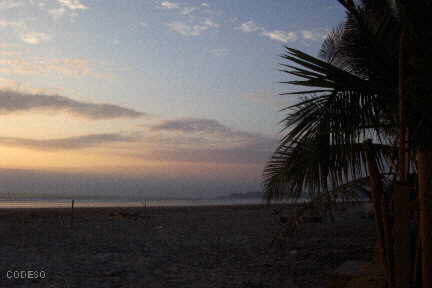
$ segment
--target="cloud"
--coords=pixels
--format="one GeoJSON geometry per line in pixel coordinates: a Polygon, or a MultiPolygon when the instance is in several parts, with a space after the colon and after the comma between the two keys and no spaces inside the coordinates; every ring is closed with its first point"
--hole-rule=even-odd
{"type": "MultiPolygon", "coordinates": [[[[245,33],[258,32],[262,35],[270,39],[281,42],[286,43],[292,41],[296,41],[298,38],[298,33],[291,31],[278,30],[268,31],[262,27],[259,26],[252,21],[248,21],[240,25],[237,29],[245,33]]],[[[321,30],[301,30],[300,33],[303,39],[316,41],[317,40],[322,41],[326,36],[329,31],[321,30]]]]}
{"type": "Polygon", "coordinates": [[[175,21],[167,24],[168,27],[173,31],[181,35],[186,36],[198,36],[202,34],[204,32],[210,29],[214,28],[218,28],[221,26],[217,23],[213,22],[213,20],[206,18],[204,21],[199,24],[194,24],[196,25],[185,23],[186,22],[175,21]]]}
{"type": "Polygon", "coordinates": [[[77,101],[63,96],[52,96],[44,94],[33,94],[7,90],[0,90],[0,115],[7,115],[12,113],[28,111],[59,111],[71,114],[77,117],[95,120],[99,120],[121,118],[137,118],[145,115],[146,114],[135,110],[111,104],[97,104],[77,101]]]}
{"type": "Polygon", "coordinates": [[[202,30],[200,27],[196,26],[191,26],[183,22],[175,21],[173,22],[167,23],[168,28],[173,31],[185,36],[197,36],[201,34],[202,30]]]}
{"type": "Polygon", "coordinates": [[[261,34],[273,40],[279,41],[285,43],[290,42],[288,41],[293,41],[297,40],[297,36],[295,32],[284,31],[280,30],[276,30],[272,31],[266,31],[261,34]]]}
{"type": "Polygon", "coordinates": [[[247,144],[261,138],[268,138],[265,136],[231,128],[214,119],[198,118],[180,118],[182,119],[165,120],[158,124],[151,127],[151,131],[154,132],[171,133],[172,138],[166,138],[162,137],[158,139],[170,139],[167,141],[160,141],[169,144],[175,144],[177,140],[185,147],[197,147],[197,143],[201,147],[223,147],[235,147],[247,144]]]}
{"type": "Polygon", "coordinates": [[[13,80],[9,79],[3,78],[0,77],[0,89],[7,87],[12,87],[17,86],[17,82],[13,80]]]}
{"type": "Polygon", "coordinates": [[[54,20],[57,20],[61,18],[66,12],[66,8],[64,7],[58,7],[60,8],[56,8],[47,10],[48,13],[52,16],[54,20]]]}
{"type": "Polygon", "coordinates": [[[205,25],[212,28],[219,28],[220,26],[220,24],[216,23],[212,20],[210,18],[206,18],[203,23],[203,25],[205,25]]]}
{"type": "Polygon", "coordinates": [[[80,0],[57,0],[58,3],[67,8],[71,10],[84,10],[89,8],[83,4],[82,4],[80,0]]]}
{"type": "Polygon", "coordinates": [[[328,33],[328,31],[326,30],[318,30],[320,31],[312,30],[302,30],[301,32],[304,39],[309,40],[316,40],[321,41],[325,39],[328,33]]]}
{"type": "Polygon", "coordinates": [[[0,137],[0,145],[26,148],[34,150],[50,151],[83,149],[109,143],[114,143],[135,142],[139,139],[135,136],[128,136],[117,133],[113,133],[109,134],[94,134],[79,136],[56,139],[46,139],[42,140],[38,139],[21,138],[9,137],[0,137]]]}
{"type": "Polygon", "coordinates": [[[168,120],[164,121],[160,124],[153,126],[151,130],[166,131],[178,131],[188,133],[203,133],[201,132],[210,133],[226,133],[232,130],[224,125],[223,125],[216,120],[211,119],[195,118],[181,118],[183,119],[168,120]]]}
{"type": "Polygon", "coordinates": [[[163,8],[176,11],[181,20],[172,21],[165,24],[172,31],[184,36],[198,36],[202,34],[202,33],[211,29],[216,29],[220,27],[220,24],[216,22],[211,18],[212,11],[208,7],[210,6],[205,3],[198,5],[192,6],[184,4],[180,4],[168,1],[164,1],[160,4],[163,8]]]}
{"type": "Polygon", "coordinates": [[[263,31],[264,29],[256,24],[256,23],[252,21],[248,21],[246,22],[241,24],[237,29],[243,32],[248,33],[254,32],[257,31],[263,31]]]}
{"type": "Polygon", "coordinates": [[[197,162],[239,164],[264,164],[269,158],[278,142],[277,139],[267,136],[234,129],[226,126],[213,119],[189,118],[162,121],[164,122],[156,125],[151,128],[151,132],[171,133],[171,137],[159,137],[153,136],[148,138],[156,139],[155,148],[148,154],[144,154],[140,157],[152,160],[183,162],[197,162]]]}
{"type": "Polygon", "coordinates": [[[251,164],[262,165],[269,159],[278,141],[274,138],[268,136],[256,134],[230,128],[213,119],[202,119],[189,118],[163,121],[146,132],[142,131],[127,134],[121,133],[93,134],[55,139],[36,139],[9,137],[0,137],[0,145],[43,151],[54,151],[84,149],[107,144],[129,144],[127,152],[121,150],[113,153],[118,156],[130,157],[151,161],[196,163],[221,164],[251,164]]]}
{"type": "MultiPolygon", "coordinates": [[[[111,74],[96,71],[96,69],[103,69],[100,63],[81,58],[57,58],[51,59],[42,57],[38,57],[19,54],[12,54],[18,52],[10,49],[4,51],[4,53],[9,53],[8,57],[0,58],[0,73],[23,75],[59,74],[80,78],[78,77],[110,78],[111,74]]],[[[27,40],[31,41],[31,37],[27,40]]]]}
{"type": "Polygon", "coordinates": [[[245,33],[249,33],[256,32],[270,39],[285,43],[297,40],[297,34],[294,32],[289,31],[277,30],[269,31],[262,27],[256,24],[254,21],[250,20],[241,24],[240,26],[235,29],[239,30],[245,33]]]}
{"type": "Polygon", "coordinates": [[[65,16],[69,16],[70,22],[75,22],[75,18],[80,15],[78,13],[89,9],[85,4],[83,4],[82,0],[50,0],[49,4],[47,0],[29,0],[30,4],[49,14],[53,19],[57,21],[57,20],[61,19],[65,16]]]}
{"type": "Polygon", "coordinates": [[[194,7],[185,7],[187,8],[183,8],[181,12],[182,15],[188,15],[192,13],[194,11],[198,9],[194,7]]]}
{"type": "Polygon", "coordinates": [[[217,49],[213,49],[208,52],[214,56],[218,57],[222,57],[228,55],[229,51],[228,49],[224,48],[219,48],[217,49]]]}
{"type": "Polygon", "coordinates": [[[33,44],[31,45],[39,44],[42,42],[50,40],[53,37],[45,33],[31,31],[26,23],[22,21],[10,21],[0,20],[0,28],[10,28],[14,30],[16,34],[18,34],[19,39],[28,44],[33,44]]]}
{"type": "Polygon", "coordinates": [[[26,43],[34,45],[39,44],[42,42],[45,42],[51,40],[52,38],[51,36],[44,33],[36,32],[28,32],[30,33],[25,33],[21,35],[21,40],[26,43]]]}
{"type": "Polygon", "coordinates": [[[179,6],[181,5],[178,4],[173,2],[168,1],[164,1],[160,4],[163,8],[170,9],[180,9],[180,14],[183,15],[188,15],[195,11],[199,9],[198,7],[190,6],[186,6],[185,8],[184,5],[179,6]]]}
{"type": "Polygon", "coordinates": [[[24,22],[20,21],[12,21],[0,20],[0,28],[7,28],[22,29],[26,28],[26,24],[24,22]]]}
{"type": "MultiPolygon", "coordinates": [[[[13,49],[20,48],[20,45],[8,43],[0,43],[0,49],[13,49]]],[[[0,22],[1,24],[1,20],[0,22]]]]}
{"type": "Polygon", "coordinates": [[[17,0],[2,0],[0,3],[0,10],[3,10],[15,8],[23,6],[25,4],[21,1],[17,0]]]}
{"type": "Polygon", "coordinates": [[[19,57],[21,54],[21,52],[17,50],[8,49],[4,49],[0,48],[0,56],[5,58],[10,57],[19,57]]]}
{"type": "Polygon", "coordinates": [[[167,1],[163,1],[161,4],[162,7],[169,9],[174,9],[179,8],[179,5],[173,2],[167,1]]]}

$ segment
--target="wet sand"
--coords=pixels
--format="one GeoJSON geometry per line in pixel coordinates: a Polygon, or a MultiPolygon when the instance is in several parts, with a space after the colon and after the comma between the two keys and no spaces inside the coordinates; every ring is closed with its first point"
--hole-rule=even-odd
{"type": "Polygon", "coordinates": [[[373,222],[359,206],[348,205],[343,212],[344,205],[339,205],[336,223],[305,223],[297,236],[285,233],[287,224],[281,223],[279,215],[275,215],[274,210],[283,208],[283,215],[289,215],[294,209],[290,206],[250,206],[143,208],[75,208],[73,226],[71,222],[71,209],[0,209],[0,287],[198,287],[287,287],[326,287],[330,272],[347,260],[371,260],[375,238],[373,222]],[[44,279],[8,279],[14,271],[44,271],[44,279]]]}

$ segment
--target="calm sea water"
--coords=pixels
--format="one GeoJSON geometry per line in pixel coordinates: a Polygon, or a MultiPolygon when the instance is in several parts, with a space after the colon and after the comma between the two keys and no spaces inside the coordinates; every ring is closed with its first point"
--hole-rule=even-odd
{"type": "MultiPolygon", "coordinates": [[[[105,200],[75,200],[74,207],[79,208],[115,207],[159,207],[204,206],[213,205],[211,206],[226,205],[237,205],[260,204],[266,204],[260,199],[243,199],[239,200],[227,199],[219,199],[215,200],[155,200],[139,201],[105,200]]],[[[0,209],[3,208],[67,208],[71,207],[71,200],[55,200],[33,199],[18,200],[0,199],[0,209]]]]}

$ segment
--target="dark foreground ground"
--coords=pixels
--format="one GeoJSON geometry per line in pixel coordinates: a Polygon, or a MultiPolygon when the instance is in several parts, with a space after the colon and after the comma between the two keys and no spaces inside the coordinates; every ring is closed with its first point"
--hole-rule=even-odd
{"type": "Polygon", "coordinates": [[[282,232],[287,224],[281,224],[279,216],[274,214],[274,210],[284,208],[283,213],[288,215],[294,208],[286,206],[235,206],[228,207],[154,208],[109,208],[75,209],[74,223],[71,228],[70,209],[0,210],[0,287],[146,287],[198,287],[239,287],[258,288],[283,287],[288,288],[292,286],[316,288],[325,287],[330,272],[347,260],[370,260],[375,240],[373,223],[360,206],[347,206],[345,212],[339,212],[336,223],[306,223],[297,237],[282,232]],[[44,271],[44,279],[9,279],[13,271],[44,271]]]}

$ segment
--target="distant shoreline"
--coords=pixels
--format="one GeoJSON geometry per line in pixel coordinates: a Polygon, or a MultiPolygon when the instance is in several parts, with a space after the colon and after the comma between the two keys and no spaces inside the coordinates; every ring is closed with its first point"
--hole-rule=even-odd
{"type": "MultiPolygon", "coordinates": [[[[193,200],[127,200],[113,200],[109,199],[105,200],[95,199],[75,199],[74,208],[109,208],[122,207],[127,208],[140,207],[144,208],[159,207],[188,207],[215,206],[258,205],[263,205],[267,203],[261,199],[209,199],[205,200],[201,199],[193,200]]],[[[0,199],[0,209],[20,209],[51,208],[70,208],[72,199],[0,199]]]]}
{"type": "MultiPolygon", "coordinates": [[[[151,208],[188,207],[208,207],[231,206],[249,206],[247,205],[258,206],[267,205],[266,201],[262,199],[213,199],[175,200],[130,200],[126,199],[122,200],[114,200],[108,199],[104,200],[96,199],[12,199],[0,199],[0,210],[9,209],[71,209],[72,200],[74,200],[74,208],[78,209],[87,208],[151,208]]],[[[304,204],[310,201],[304,199],[299,200],[290,200],[271,202],[270,206],[304,204]]],[[[344,201],[347,202],[369,202],[368,198],[363,200],[344,201]]]]}

